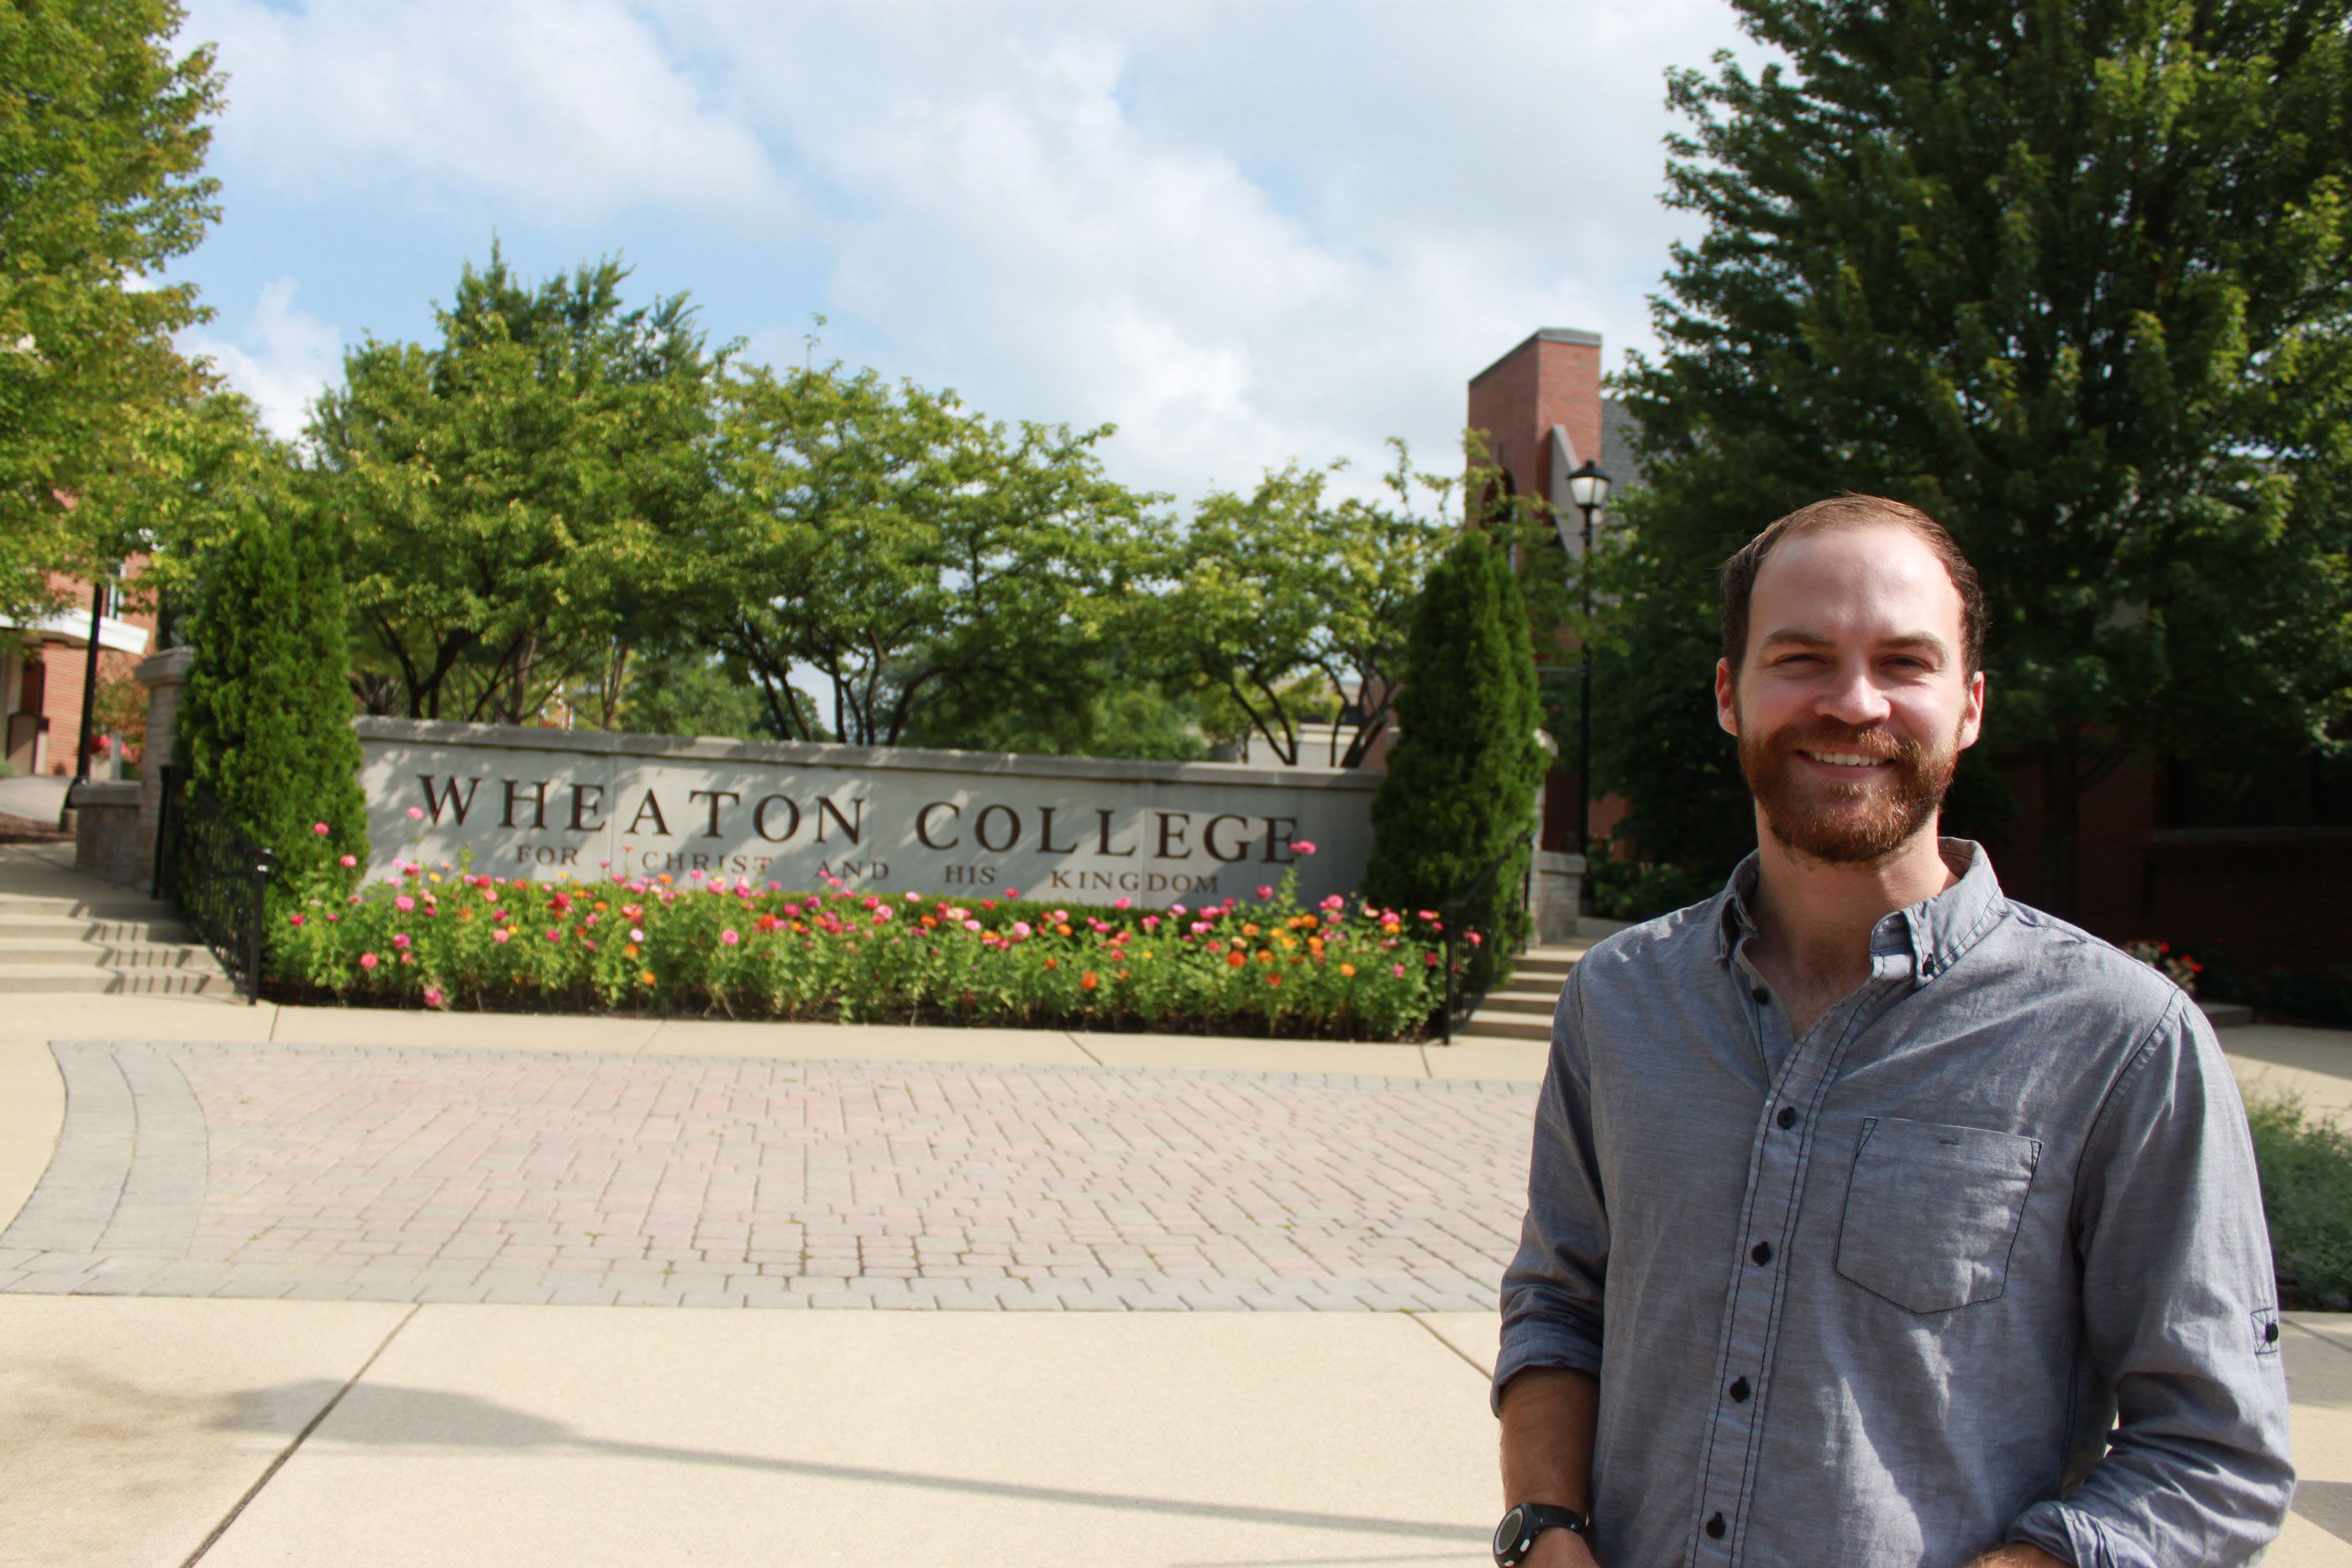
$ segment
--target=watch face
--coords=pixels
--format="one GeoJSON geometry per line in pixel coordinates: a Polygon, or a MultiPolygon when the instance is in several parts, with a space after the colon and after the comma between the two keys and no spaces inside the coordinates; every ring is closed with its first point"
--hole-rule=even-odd
{"type": "Polygon", "coordinates": [[[1512,1507],[1497,1526],[1493,1543],[1493,1552],[1499,1558],[1518,1545],[1523,1529],[1524,1505],[1512,1507]]]}

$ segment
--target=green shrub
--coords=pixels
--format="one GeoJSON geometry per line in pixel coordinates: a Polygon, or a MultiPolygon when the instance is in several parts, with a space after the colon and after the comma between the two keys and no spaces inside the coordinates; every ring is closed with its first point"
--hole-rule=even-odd
{"type": "Polygon", "coordinates": [[[1433,909],[1464,893],[1497,855],[1507,858],[1462,924],[1486,936],[1467,956],[1465,974],[1474,989],[1496,980],[1527,937],[1529,921],[1519,897],[1539,787],[1549,759],[1538,737],[1541,711],[1524,604],[1508,560],[1485,534],[1466,531],[1431,571],[1416,605],[1406,653],[1406,674],[1395,701],[1399,735],[1371,810],[1375,842],[1363,881],[1366,898],[1402,910],[1433,909]]]}
{"type": "Polygon", "coordinates": [[[299,885],[347,853],[364,862],[367,852],[364,801],[357,778],[362,756],[352,721],[346,602],[341,568],[326,529],[290,524],[281,513],[257,510],[205,553],[199,568],[200,589],[191,632],[194,658],[175,730],[174,762],[278,860],[277,887],[299,885]]]}
{"type": "Polygon", "coordinates": [[[2251,1100],[2248,1108],[2283,1307],[2295,1310],[2352,1311],[2352,1137],[2331,1121],[2311,1115],[2297,1099],[2278,1095],[2251,1100]]]}
{"type": "Polygon", "coordinates": [[[1608,852],[1606,841],[1597,841],[1588,863],[1594,912],[1602,918],[1636,922],[1644,921],[1714,896],[1727,882],[1730,869],[1696,869],[1682,865],[1619,860],[1608,852]]]}

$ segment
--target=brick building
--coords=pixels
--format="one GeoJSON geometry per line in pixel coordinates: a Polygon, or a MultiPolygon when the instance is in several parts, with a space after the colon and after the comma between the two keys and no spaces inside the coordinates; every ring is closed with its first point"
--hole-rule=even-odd
{"type": "MultiPolygon", "coordinates": [[[[49,584],[64,608],[41,618],[22,622],[0,621],[0,715],[5,716],[5,758],[16,774],[72,775],[75,771],[90,625],[90,591],[89,583],[52,574],[49,584]]],[[[98,623],[101,683],[127,677],[152,643],[156,622],[152,610],[125,609],[110,603],[98,623]]]]}
{"type": "MultiPolygon", "coordinates": [[[[2092,789],[2081,804],[2074,920],[2110,940],[2160,939],[2189,954],[2223,957],[2248,975],[2279,967],[2327,973],[2352,964],[2342,936],[2352,929],[2352,768],[2315,758],[2230,800],[2217,798],[2179,771],[2153,759],[2126,764],[2092,789]]],[[[1642,480],[1630,444],[1635,422],[1601,391],[1601,339],[1591,331],[1544,328],[1469,381],[1467,425],[1486,434],[1489,454],[1513,494],[1543,496],[1574,520],[1565,480],[1587,456],[1595,456],[1621,490],[1642,480]]],[[[1992,758],[2016,806],[2011,821],[1986,840],[2006,890],[2026,903],[2042,903],[2040,776],[2031,756],[1995,752],[1992,758]]],[[[1547,786],[1543,845],[1569,849],[1576,802],[1575,738],[1568,736],[1547,786]]],[[[1606,835],[1623,818],[1623,802],[1604,798],[1592,806],[1592,831],[1606,835]]],[[[1694,682],[1693,703],[1709,700],[1703,684],[1694,682]]],[[[2000,693],[1989,694],[1996,729],[2000,693]]],[[[1574,665],[1575,649],[1561,649],[1560,664],[1574,665]]],[[[1580,537],[1557,548],[1580,551],[1580,537]]]]}

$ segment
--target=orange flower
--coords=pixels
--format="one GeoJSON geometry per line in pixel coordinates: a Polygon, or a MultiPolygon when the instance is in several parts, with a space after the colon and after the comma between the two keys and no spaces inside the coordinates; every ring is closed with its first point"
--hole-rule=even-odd
{"type": "Polygon", "coordinates": [[[1281,976],[1270,973],[1265,977],[1267,984],[1271,987],[1278,987],[1281,983],[1281,976]]]}
{"type": "Polygon", "coordinates": [[[657,876],[657,882],[664,885],[672,885],[673,878],[669,873],[662,873],[657,876]]]}
{"type": "Polygon", "coordinates": [[[1255,922],[1244,925],[1242,929],[1244,936],[1254,937],[1260,934],[1260,928],[1255,922]]]}
{"type": "Polygon", "coordinates": [[[1123,968],[1117,972],[1116,978],[1123,981],[1129,978],[1130,971],[1123,968]]]}
{"type": "Polygon", "coordinates": [[[1260,962],[1269,965],[1275,963],[1275,954],[1271,948],[1259,952],[1256,956],[1260,962]]]}
{"type": "Polygon", "coordinates": [[[1352,977],[1356,972],[1355,967],[1350,963],[1343,963],[1339,966],[1339,971],[1344,977],[1352,977]]]}
{"type": "Polygon", "coordinates": [[[1088,991],[1094,990],[1098,986],[1098,977],[1096,972],[1088,971],[1083,974],[1081,979],[1082,989],[1088,991]]]}
{"type": "Polygon", "coordinates": [[[650,987],[656,983],[656,976],[651,970],[641,971],[640,979],[644,985],[650,987]]]}
{"type": "Polygon", "coordinates": [[[1230,966],[1238,967],[1244,966],[1247,961],[1246,955],[1239,951],[1234,951],[1228,955],[1227,961],[1230,966]]]}
{"type": "Polygon", "coordinates": [[[1061,924],[1055,927],[1057,934],[1066,937],[1073,935],[1072,927],[1066,924],[1061,924]]]}
{"type": "Polygon", "coordinates": [[[1044,959],[1044,967],[1048,969],[1057,968],[1057,961],[1055,957],[1049,956],[1044,959]]]}
{"type": "Polygon", "coordinates": [[[593,905],[593,909],[598,913],[606,912],[608,905],[604,901],[596,901],[593,905]]]}
{"type": "Polygon", "coordinates": [[[640,949],[637,944],[632,943],[625,946],[625,955],[629,957],[634,958],[640,956],[640,949]]]}

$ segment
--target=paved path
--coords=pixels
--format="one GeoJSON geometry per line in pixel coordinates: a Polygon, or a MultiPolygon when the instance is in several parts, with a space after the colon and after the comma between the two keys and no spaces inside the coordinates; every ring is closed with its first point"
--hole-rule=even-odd
{"type": "Polygon", "coordinates": [[[0,1291],[621,1305],[1093,1310],[1491,1310],[1522,1205],[1529,1084],[1300,1073],[753,1060],[359,1046],[68,1041],[53,1046],[69,1106],[55,1158],[0,1244],[0,1291]]]}

